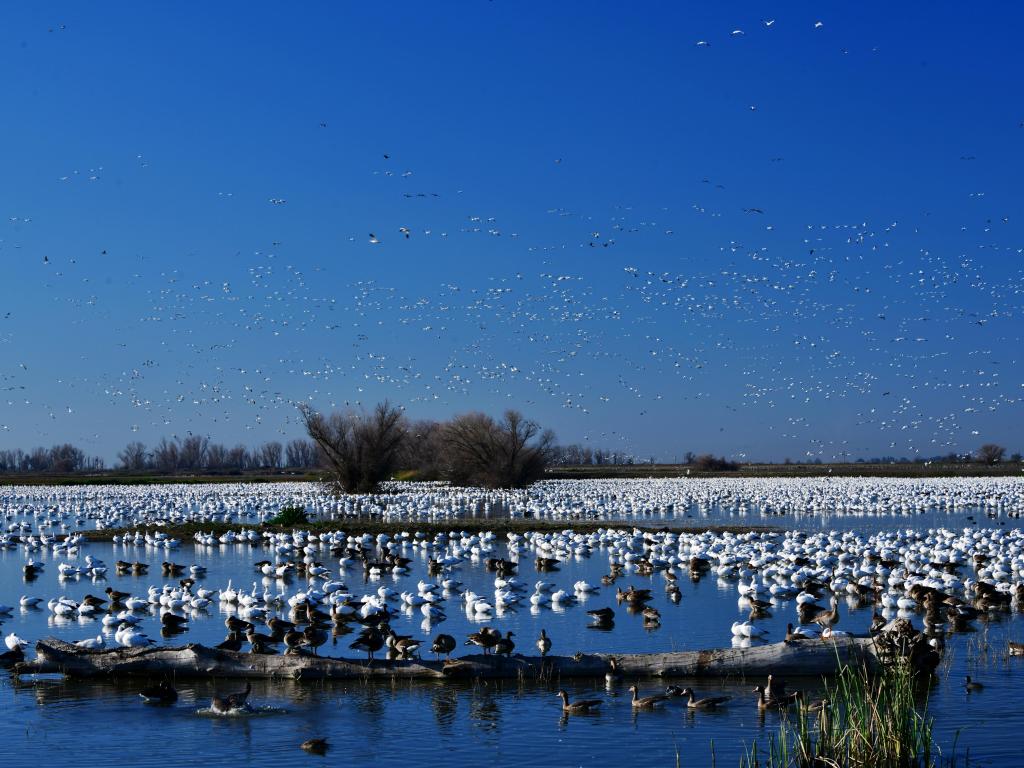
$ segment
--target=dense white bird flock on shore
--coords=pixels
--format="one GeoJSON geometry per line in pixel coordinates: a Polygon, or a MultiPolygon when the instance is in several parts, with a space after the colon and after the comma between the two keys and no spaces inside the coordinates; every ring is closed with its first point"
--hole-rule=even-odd
{"type": "Polygon", "coordinates": [[[342,520],[348,517],[397,521],[436,521],[478,516],[563,520],[627,521],[653,515],[674,516],[717,510],[728,513],[758,512],[766,515],[835,514],[871,515],[876,514],[971,511],[1015,516],[1024,510],[1024,477],[968,478],[723,478],[547,480],[524,490],[490,490],[449,486],[441,483],[390,483],[381,494],[333,497],[316,483],[257,483],[66,486],[7,486],[0,488],[0,511],[8,531],[71,530],[192,523],[257,524],[276,514],[283,506],[305,506],[311,520],[342,520]]]}

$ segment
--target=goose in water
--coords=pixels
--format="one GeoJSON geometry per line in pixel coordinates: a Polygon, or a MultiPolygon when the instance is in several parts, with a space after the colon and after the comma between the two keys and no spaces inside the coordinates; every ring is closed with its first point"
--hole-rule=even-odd
{"type": "Polygon", "coordinates": [[[680,695],[688,697],[687,707],[690,709],[716,709],[729,701],[731,697],[725,696],[714,697],[696,698],[694,692],[691,688],[687,687],[680,690],[680,695]]]}
{"type": "Polygon", "coordinates": [[[164,629],[185,631],[189,620],[187,617],[178,615],[170,612],[164,612],[161,616],[161,624],[164,629]]]}
{"type": "Polygon", "coordinates": [[[572,714],[581,714],[592,713],[604,703],[599,699],[583,699],[570,702],[568,694],[564,689],[558,691],[557,695],[562,699],[562,709],[563,713],[572,714]]]}
{"type": "Polygon", "coordinates": [[[658,694],[644,697],[640,697],[637,685],[632,685],[629,689],[632,694],[631,705],[633,709],[652,709],[664,702],[669,698],[666,694],[658,694]]]}
{"type": "Polygon", "coordinates": [[[22,650],[30,644],[18,636],[13,631],[4,638],[5,646],[12,651],[17,649],[22,650]]]}
{"type": "Polygon", "coordinates": [[[609,659],[609,671],[605,674],[606,683],[609,685],[614,685],[622,681],[622,676],[618,668],[618,661],[614,656],[609,659]]]}
{"type": "Polygon", "coordinates": [[[224,622],[225,627],[231,632],[236,633],[241,633],[253,627],[253,626],[250,622],[240,619],[233,615],[228,615],[224,622]]]}
{"type": "Polygon", "coordinates": [[[536,644],[543,658],[550,651],[552,643],[550,638],[546,635],[546,631],[542,628],[540,632],[540,636],[536,644]]]}
{"type": "Polygon", "coordinates": [[[840,618],[838,608],[838,599],[833,596],[830,601],[831,609],[826,611],[821,611],[812,617],[810,623],[816,623],[824,627],[831,627],[838,623],[840,618]]]}
{"type": "Polygon", "coordinates": [[[174,687],[166,680],[163,680],[155,686],[144,688],[139,695],[146,703],[153,704],[168,705],[173,703],[178,699],[178,694],[174,687]]]}
{"type": "Polygon", "coordinates": [[[452,651],[456,648],[457,642],[453,636],[442,633],[435,638],[431,647],[431,651],[435,653],[438,658],[442,654],[449,658],[452,651]]]}
{"type": "Polygon", "coordinates": [[[984,686],[982,683],[972,680],[971,676],[966,676],[965,679],[964,688],[969,692],[975,691],[979,691],[983,690],[984,686]]]}
{"type": "Polygon", "coordinates": [[[758,708],[762,710],[769,709],[786,709],[799,699],[799,691],[776,698],[769,698],[766,694],[767,690],[765,686],[758,685],[753,690],[758,696],[758,708]]]}
{"type": "Polygon", "coordinates": [[[214,713],[221,714],[228,714],[238,711],[248,711],[250,708],[248,704],[248,698],[251,692],[251,682],[247,682],[245,690],[241,692],[224,695],[215,695],[211,702],[211,709],[214,713]]]}

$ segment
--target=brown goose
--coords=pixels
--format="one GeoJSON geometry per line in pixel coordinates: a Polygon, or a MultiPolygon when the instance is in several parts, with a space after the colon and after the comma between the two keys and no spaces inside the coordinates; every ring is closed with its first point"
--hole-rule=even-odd
{"type": "Polygon", "coordinates": [[[833,596],[830,601],[831,609],[826,611],[822,611],[813,616],[810,623],[815,623],[825,627],[831,627],[838,623],[840,618],[838,607],[839,603],[837,598],[833,596]]]}
{"type": "Polygon", "coordinates": [[[236,652],[240,651],[242,644],[241,634],[234,632],[228,634],[225,640],[215,646],[216,649],[236,652]]]}
{"type": "Polygon", "coordinates": [[[457,642],[455,638],[447,634],[441,633],[435,638],[431,647],[431,651],[435,653],[438,658],[442,654],[449,658],[452,651],[456,648],[457,642]]]}
{"type": "Polygon", "coordinates": [[[415,655],[422,643],[420,641],[410,637],[404,637],[395,641],[391,647],[400,658],[407,659],[411,658],[415,655]]]}
{"type": "Polygon", "coordinates": [[[546,656],[547,652],[549,652],[552,644],[550,638],[546,635],[546,631],[542,628],[540,632],[540,636],[536,643],[537,647],[540,651],[542,657],[546,656]]]}
{"type": "Polygon", "coordinates": [[[681,695],[688,697],[687,707],[690,709],[715,709],[731,700],[731,697],[726,696],[712,697],[708,697],[697,699],[694,692],[690,687],[682,688],[681,695]]]}
{"type": "Polygon", "coordinates": [[[255,630],[251,625],[245,632],[246,639],[250,644],[251,647],[250,652],[254,654],[271,655],[278,653],[272,646],[279,641],[272,637],[267,635],[255,632],[255,630]]]}
{"type": "Polygon", "coordinates": [[[669,698],[666,694],[659,694],[643,697],[639,696],[637,685],[632,685],[629,690],[632,694],[631,705],[633,709],[652,709],[664,702],[669,698]]]}
{"type": "Polygon", "coordinates": [[[302,646],[305,645],[305,637],[303,633],[293,629],[285,632],[282,639],[286,647],[286,654],[295,654],[300,653],[302,646]]]}
{"type": "Polygon", "coordinates": [[[218,714],[228,714],[234,711],[244,710],[248,710],[248,697],[251,692],[251,682],[247,682],[245,690],[241,692],[229,694],[223,696],[215,695],[212,700],[211,705],[211,710],[218,714]]]}
{"type": "Polygon", "coordinates": [[[384,647],[385,641],[384,637],[376,627],[368,627],[349,647],[356,650],[363,650],[367,652],[369,661],[372,661],[374,653],[384,647]]]}
{"type": "Polygon", "coordinates": [[[569,714],[584,714],[592,712],[602,705],[602,700],[598,699],[583,699],[570,702],[568,694],[565,690],[560,690],[557,694],[562,700],[562,712],[569,714]]]}
{"type": "Polygon", "coordinates": [[[799,692],[795,692],[778,698],[769,698],[766,694],[766,690],[765,686],[758,685],[752,691],[759,694],[758,708],[762,710],[769,709],[784,709],[789,707],[799,699],[799,692]]]}
{"type": "Polygon", "coordinates": [[[505,637],[498,640],[494,647],[494,653],[500,655],[510,656],[515,648],[515,644],[512,639],[515,634],[511,631],[507,631],[505,637]]]}
{"type": "Polygon", "coordinates": [[[609,629],[614,627],[614,610],[608,606],[604,608],[591,610],[587,611],[588,615],[594,618],[594,622],[589,626],[601,629],[609,629]]]}
{"type": "Polygon", "coordinates": [[[466,641],[464,645],[474,645],[483,649],[485,656],[489,650],[494,648],[501,638],[500,634],[492,631],[485,627],[481,631],[471,634],[466,641]]]}
{"type": "Polygon", "coordinates": [[[316,625],[311,624],[303,631],[303,645],[311,649],[314,655],[318,655],[317,649],[326,643],[328,638],[328,633],[316,625]]]}
{"type": "Polygon", "coordinates": [[[614,685],[621,682],[622,676],[618,668],[618,660],[614,657],[609,657],[609,670],[606,674],[605,678],[608,685],[614,685]]]}
{"type": "Polygon", "coordinates": [[[244,632],[254,626],[250,623],[232,615],[228,615],[225,619],[224,624],[227,629],[231,632],[238,633],[244,632]]]}
{"type": "Polygon", "coordinates": [[[168,611],[161,614],[161,623],[163,627],[175,629],[184,629],[189,620],[188,617],[178,615],[168,611]]]}

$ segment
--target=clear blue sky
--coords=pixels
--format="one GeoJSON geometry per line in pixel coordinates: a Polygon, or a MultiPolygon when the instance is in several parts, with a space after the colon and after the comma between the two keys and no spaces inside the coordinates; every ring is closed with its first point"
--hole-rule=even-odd
{"type": "Polygon", "coordinates": [[[323,410],[391,398],[419,417],[515,407],[555,429],[561,439],[671,459],[690,449],[755,459],[938,454],[993,440],[1020,449],[1024,379],[1021,346],[1024,109],[1018,35],[1024,11],[1012,4],[980,8],[960,3],[558,3],[461,2],[448,4],[22,3],[0,7],[0,63],[4,76],[0,251],[0,448],[71,441],[110,460],[126,441],[198,432],[227,443],[297,436],[294,403],[304,400],[323,410]]]}

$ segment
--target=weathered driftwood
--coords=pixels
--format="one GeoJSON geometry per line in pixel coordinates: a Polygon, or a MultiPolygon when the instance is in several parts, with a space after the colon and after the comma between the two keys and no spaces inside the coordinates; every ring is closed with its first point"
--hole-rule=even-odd
{"type": "Polygon", "coordinates": [[[566,677],[603,677],[610,668],[609,661],[614,655],[623,678],[658,677],[708,677],[727,678],[762,677],[771,674],[788,677],[832,675],[843,663],[864,662],[873,667],[879,662],[871,638],[840,638],[833,641],[806,641],[750,647],[648,654],[578,654],[574,656],[499,656],[474,654],[447,661],[423,660],[370,661],[305,655],[259,655],[218,650],[198,644],[176,647],[156,646],[128,649],[88,650],[53,638],[36,643],[36,659],[16,666],[17,674],[56,673],[80,677],[173,675],[177,677],[290,678],[298,680],[371,678],[452,679],[530,679],[566,677]]]}

